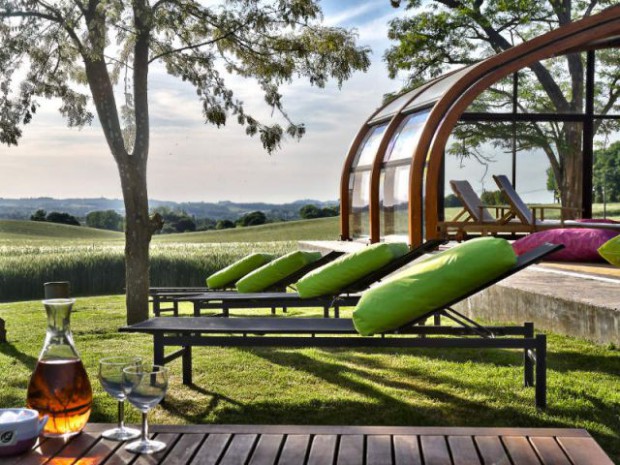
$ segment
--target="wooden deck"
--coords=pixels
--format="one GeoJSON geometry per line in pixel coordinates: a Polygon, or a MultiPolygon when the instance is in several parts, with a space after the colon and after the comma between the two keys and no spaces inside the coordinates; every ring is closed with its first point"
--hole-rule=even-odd
{"type": "Polygon", "coordinates": [[[410,464],[417,465],[486,465],[495,464],[518,465],[543,464],[566,465],[614,465],[611,460],[585,430],[571,429],[470,428],[410,427],[378,427],[219,425],[155,426],[151,428],[153,435],[170,446],[164,452],[151,456],[137,456],[124,450],[123,444],[102,439],[98,433],[111,426],[93,424],[83,433],[68,440],[52,439],[43,440],[39,447],[25,455],[0,459],[0,465],[95,465],[154,464],[177,465],[189,464],[196,465],[218,464],[239,465],[347,464],[388,465],[410,464]]]}

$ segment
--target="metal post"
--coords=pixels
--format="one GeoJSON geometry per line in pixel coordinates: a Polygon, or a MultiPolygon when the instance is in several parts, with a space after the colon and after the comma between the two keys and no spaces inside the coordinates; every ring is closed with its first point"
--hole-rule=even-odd
{"type": "Polygon", "coordinates": [[[192,377],[192,347],[188,345],[183,347],[182,362],[182,383],[185,385],[189,385],[193,384],[192,377]]]}
{"type": "MultiPolygon", "coordinates": [[[[532,358],[533,353],[530,348],[525,348],[523,353],[524,361],[524,386],[529,387],[534,385],[534,366],[532,358]]],[[[526,322],[524,325],[524,339],[534,339],[534,325],[530,322],[526,322]]]]}
{"type": "Polygon", "coordinates": [[[513,117],[517,114],[518,104],[518,74],[516,71],[513,75],[513,84],[512,107],[513,120],[512,123],[512,179],[511,179],[513,187],[516,189],[516,176],[517,164],[516,160],[517,150],[517,120],[513,117]]]}
{"type": "Polygon", "coordinates": [[[594,91],[595,69],[595,52],[591,50],[587,52],[586,71],[585,96],[585,117],[583,127],[583,159],[582,182],[583,189],[582,194],[582,200],[583,218],[592,218],[592,196],[593,154],[594,124],[593,113],[594,115],[594,91]]]}
{"type": "Polygon", "coordinates": [[[164,345],[163,336],[159,334],[153,334],[154,348],[154,356],[153,360],[155,365],[165,365],[164,354],[164,345]]]}
{"type": "Polygon", "coordinates": [[[536,377],[535,396],[537,409],[545,409],[547,404],[546,397],[546,371],[547,367],[546,358],[546,335],[536,335],[536,377]]]}

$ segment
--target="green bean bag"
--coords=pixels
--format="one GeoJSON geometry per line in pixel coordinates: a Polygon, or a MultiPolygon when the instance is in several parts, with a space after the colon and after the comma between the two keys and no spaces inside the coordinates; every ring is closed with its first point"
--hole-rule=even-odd
{"type": "Polygon", "coordinates": [[[236,282],[236,290],[241,293],[260,292],[290,275],[298,271],[307,265],[316,261],[321,257],[321,252],[294,251],[274,260],[251,272],[236,282]]]}
{"type": "Polygon", "coordinates": [[[267,263],[273,259],[273,255],[262,253],[254,253],[243,258],[237,261],[217,272],[209,276],[206,281],[208,287],[214,289],[220,289],[231,285],[244,276],[267,263]]]}
{"type": "Polygon", "coordinates": [[[599,255],[611,264],[617,267],[620,267],[620,234],[604,243],[598,250],[599,255]]]}
{"type": "Polygon", "coordinates": [[[341,289],[389,263],[393,260],[407,253],[409,249],[405,243],[377,243],[341,257],[307,274],[296,283],[297,292],[301,298],[310,298],[320,296],[337,294],[341,289]]]}
{"type": "Polygon", "coordinates": [[[515,265],[517,258],[510,244],[504,239],[486,237],[468,241],[412,266],[364,293],[353,313],[353,320],[356,330],[362,335],[367,336],[397,329],[408,323],[445,305],[504,273],[515,265]]]}

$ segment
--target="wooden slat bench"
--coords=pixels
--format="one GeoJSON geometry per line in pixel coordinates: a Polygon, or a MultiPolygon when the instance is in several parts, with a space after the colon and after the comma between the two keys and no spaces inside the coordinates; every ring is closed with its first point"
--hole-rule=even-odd
{"type": "Polygon", "coordinates": [[[0,465],[70,464],[89,465],[136,465],[140,464],[185,465],[346,465],[350,464],[385,465],[417,464],[422,465],[486,465],[491,464],[534,465],[613,465],[612,461],[588,433],[580,429],[407,427],[337,426],[221,425],[198,425],[154,426],[150,428],[154,436],[169,445],[163,452],[149,456],[138,456],[124,451],[124,444],[103,439],[99,433],[112,425],[90,424],[85,432],[68,440],[58,439],[46,439],[33,451],[17,457],[0,458],[0,465]]]}

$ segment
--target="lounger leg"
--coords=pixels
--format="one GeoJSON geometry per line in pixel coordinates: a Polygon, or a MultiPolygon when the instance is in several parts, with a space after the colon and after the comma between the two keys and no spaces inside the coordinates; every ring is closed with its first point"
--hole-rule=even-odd
{"type": "Polygon", "coordinates": [[[329,308],[328,306],[324,306],[324,318],[329,318],[329,308]]]}
{"type": "Polygon", "coordinates": [[[276,314],[276,309],[275,307],[271,307],[271,314],[274,315],[276,314]]]}
{"type": "Polygon", "coordinates": [[[222,316],[225,317],[229,317],[229,308],[224,306],[222,309],[222,316]]]}
{"type": "Polygon", "coordinates": [[[154,365],[164,365],[164,348],[163,339],[162,335],[154,334],[154,365]]]}
{"type": "Polygon", "coordinates": [[[159,296],[155,295],[152,298],[153,308],[153,312],[156,317],[159,317],[160,315],[160,303],[159,296]]]}
{"type": "Polygon", "coordinates": [[[336,318],[340,318],[340,308],[337,304],[334,308],[334,317],[336,318]]]}
{"type": "Polygon", "coordinates": [[[173,304],[173,314],[175,317],[178,316],[179,312],[178,302],[176,301],[174,301],[173,304]]]}
{"type": "Polygon", "coordinates": [[[194,317],[199,317],[200,315],[200,309],[201,311],[200,302],[198,301],[196,301],[193,303],[194,309],[193,308],[194,317]]]}
{"type": "Polygon", "coordinates": [[[437,326],[441,326],[441,315],[439,314],[435,314],[434,317],[434,325],[437,326]]]}
{"type": "Polygon", "coordinates": [[[182,383],[186,385],[192,385],[192,346],[184,346],[184,351],[182,357],[182,383]]]}
{"type": "Polygon", "coordinates": [[[546,343],[546,335],[536,335],[536,384],[535,388],[536,404],[537,408],[541,409],[545,409],[547,404],[546,397],[546,368],[547,370],[546,355],[547,350],[546,343]]]}
{"type": "MultiPolygon", "coordinates": [[[[533,354],[532,350],[526,348],[523,355],[524,357],[524,386],[529,387],[534,385],[534,366],[532,358],[533,354]]],[[[527,339],[534,339],[534,328],[533,323],[524,323],[524,337],[527,339]]]]}

